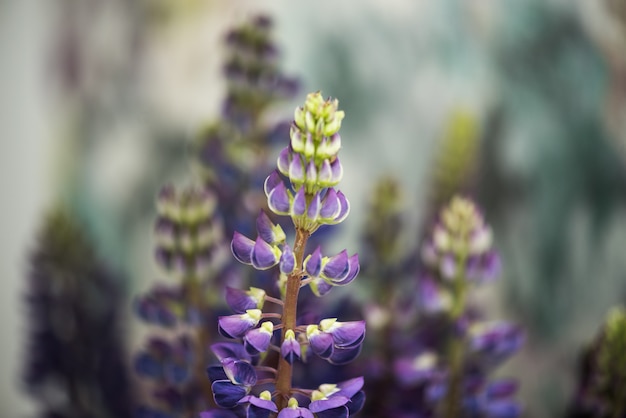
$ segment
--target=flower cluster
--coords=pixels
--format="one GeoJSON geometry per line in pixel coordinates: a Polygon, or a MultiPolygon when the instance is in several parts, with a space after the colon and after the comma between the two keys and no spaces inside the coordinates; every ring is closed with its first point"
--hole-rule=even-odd
{"type": "Polygon", "coordinates": [[[30,322],[27,352],[25,356],[24,375],[25,385],[40,407],[40,416],[61,417],[114,416],[121,418],[129,418],[132,414],[132,390],[124,366],[124,354],[119,314],[122,307],[121,278],[115,276],[96,255],[93,244],[73,217],[62,210],[55,210],[47,216],[38,235],[38,243],[31,255],[26,298],[30,322]],[[52,403],[50,394],[56,394],[52,403]]]}
{"type": "Polygon", "coordinates": [[[342,322],[335,318],[326,318],[315,324],[298,323],[298,295],[301,288],[308,285],[318,297],[324,295],[335,286],[344,286],[353,281],[359,271],[358,255],[349,256],[345,250],[333,256],[323,256],[320,247],[305,256],[306,243],[310,235],[321,225],[341,222],[348,215],[349,205],[344,195],[333,188],[340,181],[342,170],[337,154],[340,147],[339,129],[344,113],[337,109],[337,100],[324,100],[319,92],[309,94],[303,107],[296,109],[289,146],[282,151],[278,159],[278,170],[266,178],[265,187],[269,207],[275,214],[291,216],[296,234],[293,245],[287,244],[287,236],[281,226],[273,223],[263,211],[257,218],[257,238],[253,240],[238,232],[234,233],[231,248],[236,260],[263,271],[278,266],[280,299],[270,296],[266,290],[252,287],[246,291],[227,287],[226,300],[235,314],[218,317],[218,329],[224,337],[242,341],[238,343],[214,344],[211,348],[222,364],[208,369],[215,401],[220,407],[232,409],[231,416],[214,411],[206,412],[204,418],[226,416],[266,417],[276,412],[280,418],[309,417],[327,418],[353,415],[363,406],[364,398],[362,377],[335,384],[322,384],[316,390],[292,388],[292,367],[296,360],[306,361],[312,353],[332,364],[346,364],[358,356],[365,334],[365,321],[342,322]],[[270,366],[270,349],[280,353],[277,368],[270,366]]]}
{"type": "Polygon", "coordinates": [[[426,239],[422,251],[422,257],[426,270],[420,276],[418,305],[423,315],[419,344],[410,356],[397,359],[394,369],[398,382],[405,387],[419,388],[424,400],[424,410],[437,411],[444,417],[470,416],[501,417],[514,417],[520,415],[520,406],[512,399],[517,389],[517,383],[510,379],[489,380],[488,374],[519,349],[524,342],[524,335],[520,327],[504,321],[487,321],[476,310],[467,306],[467,295],[471,285],[496,279],[500,269],[499,255],[492,247],[492,235],[479,210],[470,199],[454,197],[449,204],[441,210],[439,219],[426,239]]]}
{"type": "Polygon", "coordinates": [[[172,284],[156,286],[135,301],[135,310],[140,318],[152,325],[175,331],[175,336],[171,338],[150,337],[142,350],[137,353],[134,364],[136,373],[151,382],[151,406],[142,406],[139,411],[140,416],[148,418],[174,417],[189,414],[196,414],[207,407],[206,399],[211,397],[210,387],[199,372],[207,361],[206,347],[212,338],[207,331],[208,325],[215,317],[215,305],[209,290],[222,274],[223,264],[219,255],[225,247],[223,240],[221,222],[215,217],[216,199],[209,190],[192,187],[178,190],[171,186],[164,186],[157,199],[158,216],[155,225],[156,246],[155,255],[157,262],[176,279],[172,284]]]}
{"type": "Polygon", "coordinates": [[[218,195],[220,214],[225,223],[225,229],[230,236],[236,229],[248,234],[253,228],[254,213],[265,205],[262,191],[256,187],[265,179],[270,168],[268,155],[273,144],[287,135],[290,126],[285,122],[267,124],[267,115],[272,105],[293,97],[299,87],[296,80],[283,74],[280,70],[278,49],[272,40],[272,22],[267,16],[257,16],[229,31],[224,40],[227,56],[223,71],[228,85],[220,119],[201,132],[196,144],[196,151],[204,181],[218,195]]]}
{"type": "Polygon", "coordinates": [[[158,263],[168,271],[180,277],[191,276],[201,276],[206,274],[211,265],[212,257],[219,249],[222,242],[222,226],[212,218],[217,206],[215,196],[207,190],[193,188],[177,193],[174,187],[168,185],[162,188],[157,203],[158,216],[155,227],[156,248],[155,252],[158,263]]]}

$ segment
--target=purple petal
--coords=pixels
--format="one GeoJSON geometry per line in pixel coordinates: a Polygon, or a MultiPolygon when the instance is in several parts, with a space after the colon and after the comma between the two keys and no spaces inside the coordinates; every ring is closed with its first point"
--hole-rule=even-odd
{"type": "Polygon", "coordinates": [[[265,270],[270,268],[274,266],[278,263],[279,259],[272,246],[266,242],[260,237],[258,237],[254,245],[251,258],[252,265],[259,270],[265,270]]]}
{"type": "Polygon", "coordinates": [[[231,244],[231,250],[235,258],[240,262],[246,264],[252,264],[251,259],[252,252],[255,242],[236,231],[235,230],[231,244]]]}
{"type": "Polygon", "coordinates": [[[320,297],[325,295],[330,292],[334,286],[323,279],[322,278],[318,278],[318,279],[313,280],[309,285],[312,291],[316,296],[320,297]]]}
{"type": "Polygon", "coordinates": [[[285,215],[289,214],[290,200],[288,192],[283,182],[282,181],[272,189],[271,189],[268,195],[268,207],[275,213],[281,215],[285,215]]]}
{"type": "Polygon", "coordinates": [[[257,376],[254,367],[248,362],[231,358],[227,358],[222,361],[222,365],[227,376],[233,384],[239,385],[247,387],[251,387],[255,385],[257,380],[257,376]]]}
{"type": "Polygon", "coordinates": [[[218,327],[221,334],[228,338],[240,338],[244,336],[246,332],[257,325],[258,321],[246,314],[238,314],[236,315],[222,316],[218,318],[218,327]]]}
{"type": "Polygon", "coordinates": [[[275,403],[270,400],[262,399],[256,396],[247,396],[240,401],[243,402],[249,402],[250,404],[267,411],[272,412],[278,412],[277,407],[275,403]]]}
{"type": "Polygon", "coordinates": [[[335,184],[332,181],[332,171],[330,163],[326,158],[322,163],[319,170],[318,175],[318,182],[322,185],[328,187],[335,184]]]}
{"type": "Polygon", "coordinates": [[[317,355],[322,358],[328,358],[332,355],[333,351],[333,339],[331,334],[320,332],[316,332],[309,335],[307,335],[312,351],[317,355]]]}
{"type": "Polygon", "coordinates": [[[340,182],[343,176],[343,168],[340,162],[339,158],[335,158],[335,160],[331,163],[332,177],[332,184],[336,184],[340,182]]]}
{"type": "MultiPolygon", "coordinates": [[[[351,400],[347,397],[343,396],[332,396],[328,398],[311,402],[309,406],[309,410],[314,413],[317,413],[331,409],[337,408],[345,405],[351,400]]],[[[347,415],[347,408],[345,411],[346,417],[347,415]]]]}
{"type": "Polygon", "coordinates": [[[343,250],[338,254],[330,258],[325,265],[323,269],[322,274],[327,278],[334,280],[340,280],[344,278],[348,273],[350,269],[350,265],[348,262],[348,258],[347,251],[343,250]]]}
{"type": "Polygon", "coordinates": [[[227,303],[232,310],[237,313],[242,314],[248,311],[246,310],[259,308],[258,303],[259,301],[254,298],[245,291],[227,286],[225,298],[227,303]]]}
{"type": "Polygon", "coordinates": [[[446,299],[445,295],[430,276],[424,275],[419,279],[419,295],[420,307],[424,312],[431,313],[441,312],[443,310],[449,307],[450,303],[450,299],[446,299]]]}
{"type": "Polygon", "coordinates": [[[292,157],[290,148],[286,146],[280,153],[277,162],[277,167],[280,172],[285,176],[289,176],[289,168],[292,157]]]}
{"type": "Polygon", "coordinates": [[[356,377],[336,384],[340,391],[335,393],[335,395],[339,395],[344,396],[351,398],[361,390],[364,384],[364,377],[356,377]]]}
{"type": "Polygon", "coordinates": [[[245,334],[244,338],[244,342],[247,352],[253,355],[263,352],[267,351],[271,341],[272,333],[268,333],[267,331],[262,328],[257,328],[249,331],[245,334]]]}
{"type": "Polygon", "coordinates": [[[314,221],[318,219],[319,217],[320,212],[321,204],[319,193],[315,193],[309,204],[307,212],[307,218],[310,220],[314,221]]]}
{"type": "Polygon", "coordinates": [[[281,355],[289,364],[293,364],[294,360],[301,357],[301,348],[298,342],[293,338],[286,338],[283,342],[281,346],[281,355]]]}
{"type": "Polygon", "coordinates": [[[485,412],[489,417],[496,418],[516,418],[520,416],[522,411],[520,406],[516,402],[509,400],[503,400],[497,401],[487,402],[484,408],[485,412]]]}
{"type": "Polygon", "coordinates": [[[352,397],[351,398],[351,402],[346,405],[348,407],[350,416],[354,415],[362,409],[364,405],[366,398],[364,391],[360,391],[357,393],[352,397]]]}
{"type": "Polygon", "coordinates": [[[291,212],[291,216],[303,216],[306,211],[306,199],[304,187],[301,187],[297,192],[294,198],[292,210],[291,212]]]}
{"type": "Polygon", "coordinates": [[[281,273],[288,275],[292,273],[295,269],[295,257],[290,247],[286,243],[283,247],[282,255],[280,259],[279,266],[281,273]]]}
{"type": "Polygon", "coordinates": [[[348,363],[354,360],[359,355],[361,351],[362,345],[358,345],[351,348],[345,348],[335,347],[332,354],[328,360],[331,364],[338,365],[343,365],[348,363]]]}
{"type": "Polygon", "coordinates": [[[267,215],[264,211],[261,210],[256,222],[257,230],[262,239],[269,244],[273,244],[281,242],[285,240],[285,235],[281,227],[274,224],[267,215]]]}
{"type": "Polygon", "coordinates": [[[501,379],[490,383],[486,391],[486,395],[488,399],[496,399],[509,397],[517,391],[518,387],[518,382],[513,379],[501,379]]]}
{"type": "Polygon", "coordinates": [[[304,262],[304,266],[305,270],[310,277],[317,277],[320,275],[321,271],[322,258],[321,251],[319,245],[314,252],[306,258],[304,262]]]}
{"type": "Polygon", "coordinates": [[[307,164],[306,171],[306,181],[307,185],[311,186],[315,184],[317,181],[317,169],[315,165],[314,160],[312,160],[307,164]]]}
{"type": "Polygon", "coordinates": [[[232,408],[236,406],[241,398],[246,395],[246,389],[240,386],[235,385],[228,381],[215,381],[211,386],[216,404],[224,408],[232,408]]]}
{"type": "Polygon", "coordinates": [[[358,274],[360,270],[360,266],[359,261],[358,254],[355,254],[348,259],[349,267],[349,271],[343,279],[337,281],[333,281],[333,285],[340,286],[344,286],[350,283],[355,279],[358,274]]]}
{"type": "Polygon", "coordinates": [[[226,358],[234,358],[242,360],[251,360],[249,355],[241,344],[232,342],[219,342],[211,345],[210,349],[216,356],[220,361],[224,360],[226,358]]]}
{"type": "Polygon", "coordinates": [[[447,254],[442,257],[440,264],[440,271],[443,278],[447,280],[453,280],[457,273],[457,263],[454,257],[450,254],[447,254]]]}
{"type": "Polygon", "coordinates": [[[366,325],[365,320],[359,321],[335,322],[329,332],[332,334],[335,345],[339,347],[350,348],[362,343],[365,335],[366,325]]]}
{"type": "Polygon", "coordinates": [[[329,188],[322,202],[322,206],[320,210],[320,217],[329,220],[333,220],[339,215],[341,208],[341,204],[337,195],[337,192],[333,188],[329,188]]]}
{"type": "Polygon", "coordinates": [[[277,417],[278,418],[314,418],[314,415],[308,409],[300,407],[292,408],[288,407],[281,410],[277,417]]]}
{"type": "Polygon", "coordinates": [[[292,183],[297,184],[302,184],[305,180],[305,171],[303,163],[300,155],[296,154],[293,158],[289,166],[288,176],[292,183]]]}
{"type": "Polygon", "coordinates": [[[279,174],[277,171],[273,171],[266,179],[264,183],[264,189],[266,196],[269,196],[270,192],[280,184],[284,184],[284,183],[279,174]]]}
{"type": "Polygon", "coordinates": [[[200,412],[200,418],[238,418],[236,414],[229,410],[215,409],[213,410],[200,412]]]}
{"type": "Polygon", "coordinates": [[[482,280],[488,282],[492,281],[496,279],[501,275],[502,269],[502,264],[500,256],[497,251],[490,251],[483,256],[483,273],[482,280]]]}
{"type": "Polygon", "coordinates": [[[350,206],[348,201],[342,192],[338,191],[340,192],[337,192],[337,196],[339,200],[340,205],[340,209],[339,213],[335,218],[333,222],[335,223],[339,223],[346,219],[348,215],[350,210],[350,206]]]}

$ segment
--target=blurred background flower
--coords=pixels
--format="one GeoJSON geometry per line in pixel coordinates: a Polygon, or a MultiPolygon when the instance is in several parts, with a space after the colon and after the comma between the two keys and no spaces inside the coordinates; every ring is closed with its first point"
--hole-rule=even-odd
{"type": "MultiPolygon", "coordinates": [[[[342,137],[343,188],[351,197],[352,213],[333,249],[358,246],[368,214],[372,180],[385,175],[396,179],[407,213],[398,232],[401,249],[418,245],[424,219],[433,213],[435,202],[448,200],[448,190],[432,190],[433,177],[445,178],[437,184],[459,182],[454,170],[436,171],[450,158],[468,167],[460,189],[474,196],[484,209],[503,257],[503,280],[478,296],[496,317],[513,318],[527,328],[527,347],[504,370],[520,379],[520,401],[531,416],[553,416],[562,412],[575,390],[576,361],[583,345],[594,337],[609,306],[626,300],[626,214],[625,210],[626,102],[626,16],[622,1],[515,0],[470,2],[460,0],[320,1],[303,4],[289,1],[145,0],[9,0],[0,3],[0,166],[3,197],[0,310],[2,325],[0,399],[7,416],[24,415],[36,409],[21,393],[20,370],[28,320],[22,302],[26,291],[27,253],[37,245],[35,233],[47,208],[61,200],[79,220],[104,261],[131,280],[121,286],[127,296],[149,289],[156,268],[152,261],[153,198],[162,183],[189,176],[191,145],[199,129],[217,116],[227,87],[220,77],[225,56],[223,35],[229,28],[259,11],[271,15],[285,71],[300,77],[303,91],[321,90],[339,99],[346,114],[342,137]]],[[[132,348],[142,340],[144,331],[131,317],[129,306],[124,316],[132,348]]],[[[286,102],[273,109],[272,122],[291,116],[294,104],[286,102]]],[[[331,297],[345,296],[339,288],[331,297]]]]}

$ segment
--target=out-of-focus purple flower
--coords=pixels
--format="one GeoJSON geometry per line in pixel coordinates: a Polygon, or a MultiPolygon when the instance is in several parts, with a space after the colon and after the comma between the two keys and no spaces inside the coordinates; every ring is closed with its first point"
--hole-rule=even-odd
{"type": "Polygon", "coordinates": [[[428,351],[424,351],[412,358],[402,358],[397,360],[394,364],[394,373],[399,382],[404,386],[410,386],[433,382],[435,380],[443,377],[443,373],[438,367],[438,357],[434,352],[428,351]]]}
{"type": "Polygon", "coordinates": [[[277,418],[314,418],[313,413],[309,409],[299,406],[298,400],[293,397],[289,399],[287,408],[282,409],[278,414],[277,418]]]}

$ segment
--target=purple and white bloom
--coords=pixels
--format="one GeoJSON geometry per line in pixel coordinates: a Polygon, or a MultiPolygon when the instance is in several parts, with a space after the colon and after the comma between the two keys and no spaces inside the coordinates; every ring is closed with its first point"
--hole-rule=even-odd
{"type": "Polygon", "coordinates": [[[244,396],[239,402],[240,405],[246,405],[246,418],[267,418],[271,415],[269,414],[278,412],[277,406],[272,400],[271,393],[267,390],[260,393],[258,397],[253,395],[244,396]]]}
{"type": "Polygon", "coordinates": [[[295,269],[295,257],[290,247],[286,243],[282,250],[282,254],[279,263],[279,268],[281,273],[287,275],[291,274],[295,269]]]}
{"type": "Polygon", "coordinates": [[[281,355],[289,364],[293,364],[295,358],[301,358],[301,349],[300,345],[296,339],[295,334],[293,330],[290,329],[285,332],[285,337],[283,342],[281,345],[281,355]]]}
{"type": "Polygon", "coordinates": [[[430,351],[425,351],[412,358],[404,358],[397,360],[394,364],[394,373],[399,382],[405,386],[410,386],[418,384],[427,383],[442,377],[443,373],[437,368],[438,358],[434,352],[430,351]]]}
{"type": "Polygon", "coordinates": [[[254,309],[262,309],[264,304],[266,293],[263,289],[252,287],[247,291],[245,291],[227,286],[225,298],[228,305],[235,313],[244,314],[247,310],[254,309]]]}
{"type": "Polygon", "coordinates": [[[242,263],[251,265],[259,270],[266,270],[278,264],[281,255],[281,251],[277,246],[268,244],[260,235],[255,242],[236,231],[235,230],[231,244],[231,250],[236,259],[242,263]]]}
{"type": "Polygon", "coordinates": [[[241,399],[245,397],[256,383],[257,377],[255,369],[249,362],[228,357],[222,360],[222,367],[216,366],[207,368],[208,375],[212,383],[212,389],[216,404],[224,408],[232,408],[238,405],[241,399]]]}
{"type": "Polygon", "coordinates": [[[218,318],[218,324],[219,332],[224,336],[228,338],[241,338],[250,330],[255,328],[261,318],[262,311],[258,309],[250,309],[245,312],[246,313],[226,316],[222,316],[218,318]]]}
{"type": "Polygon", "coordinates": [[[480,357],[483,361],[490,365],[497,364],[519,350],[524,343],[525,337],[521,328],[517,325],[504,321],[493,321],[489,322],[480,322],[472,324],[468,330],[468,336],[471,351],[480,357]]]}
{"type": "Polygon", "coordinates": [[[365,400],[364,392],[361,390],[364,382],[362,376],[336,384],[326,384],[320,385],[318,389],[313,392],[311,396],[311,403],[309,406],[309,410],[314,413],[319,418],[348,417],[353,415],[361,409],[365,400]]]}
{"type": "Polygon", "coordinates": [[[315,354],[333,364],[345,364],[350,362],[356,358],[360,352],[365,333],[365,321],[338,322],[335,317],[320,321],[320,325],[308,325],[306,331],[306,335],[312,350],[315,354]]]}
{"type": "Polygon", "coordinates": [[[262,210],[257,218],[256,224],[258,233],[261,238],[266,242],[271,245],[275,245],[284,243],[286,239],[286,236],[281,226],[276,224],[273,224],[265,212],[262,210]]]}
{"type": "Polygon", "coordinates": [[[357,275],[360,269],[358,254],[348,256],[345,250],[332,257],[322,257],[319,246],[314,252],[305,258],[304,265],[305,272],[313,279],[311,282],[311,289],[317,296],[321,296],[327,293],[332,286],[343,286],[352,282],[357,275]]]}
{"type": "Polygon", "coordinates": [[[230,342],[221,342],[210,345],[211,350],[216,356],[220,362],[227,358],[233,358],[250,362],[251,358],[242,345],[238,343],[230,342]]]}
{"type": "Polygon", "coordinates": [[[418,293],[421,310],[427,313],[432,314],[443,312],[449,310],[452,304],[452,299],[450,293],[442,287],[437,285],[433,279],[428,274],[424,274],[419,280],[419,286],[418,293]]]}
{"type": "Polygon", "coordinates": [[[328,318],[320,321],[319,328],[322,332],[328,333],[332,336],[335,346],[346,348],[350,348],[359,345],[363,342],[366,328],[366,324],[364,320],[358,321],[341,322],[337,321],[337,318],[328,318]]]}
{"type": "Polygon", "coordinates": [[[288,406],[279,412],[277,418],[314,418],[313,413],[309,409],[299,406],[298,400],[292,397],[288,402],[288,406]]]}
{"type": "Polygon", "coordinates": [[[265,352],[269,347],[273,333],[274,327],[273,323],[269,321],[264,321],[260,327],[248,331],[243,338],[246,351],[252,355],[255,355],[261,352],[265,352]]]}

